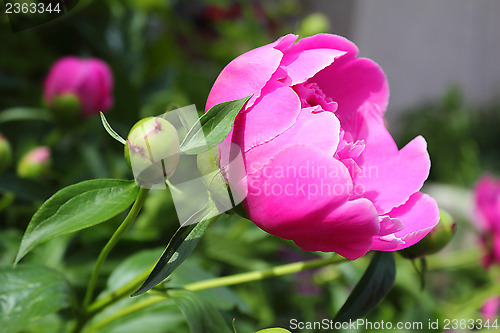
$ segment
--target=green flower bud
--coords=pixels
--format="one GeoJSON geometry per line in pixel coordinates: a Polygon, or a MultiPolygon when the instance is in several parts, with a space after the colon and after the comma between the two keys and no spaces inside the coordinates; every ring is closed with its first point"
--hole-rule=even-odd
{"type": "Polygon", "coordinates": [[[421,241],[409,247],[399,251],[402,256],[406,258],[413,259],[437,253],[450,243],[456,231],[456,222],[454,222],[451,216],[445,210],[440,210],[440,221],[421,241]]]}
{"type": "Polygon", "coordinates": [[[178,135],[176,129],[171,123],[164,119],[159,117],[149,117],[141,120],[134,125],[130,131],[127,140],[124,153],[126,161],[132,169],[136,180],[140,186],[148,188],[155,184],[165,184],[165,177],[170,177],[174,172],[179,161],[179,153],[180,147],[178,135]]]}
{"type": "Polygon", "coordinates": [[[50,109],[51,109],[57,122],[64,126],[70,126],[76,124],[80,118],[80,114],[81,104],[79,99],[76,95],[71,93],[60,95],[54,97],[50,105],[50,109]]]}
{"type": "Polygon", "coordinates": [[[45,177],[48,173],[50,166],[51,162],[50,158],[51,154],[49,147],[42,146],[34,149],[27,153],[19,162],[17,168],[17,172],[19,177],[24,178],[39,179],[45,177]]]}
{"type": "Polygon", "coordinates": [[[304,37],[311,36],[322,32],[330,30],[330,25],[329,21],[328,16],[322,13],[313,13],[303,18],[303,19],[299,26],[299,36],[304,37]]]}
{"type": "Polygon", "coordinates": [[[10,164],[12,160],[12,150],[10,145],[6,138],[1,134],[0,135],[0,174],[4,172],[5,170],[10,164]]]}

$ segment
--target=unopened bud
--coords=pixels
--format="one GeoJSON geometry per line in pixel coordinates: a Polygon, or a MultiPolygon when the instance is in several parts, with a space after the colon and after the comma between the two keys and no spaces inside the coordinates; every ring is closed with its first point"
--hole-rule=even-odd
{"type": "Polygon", "coordinates": [[[444,210],[440,210],[440,221],[421,241],[409,247],[399,251],[400,254],[405,257],[411,259],[422,257],[436,253],[442,250],[445,246],[449,244],[453,237],[456,231],[456,222],[454,222],[452,217],[444,210]]]}
{"type": "Polygon", "coordinates": [[[4,172],[6,168],[10,165],[12,158],[12,150],[10,145],[6,138],[1,134],[0,135],[0,174],[4,172]]]}
{"type": "Polygon", "coordinates": [[[17,168],[18,177],[25,178],[38,179],[42,178],[46,176],[49,170],[51,162],[50,158],[51,154],[50,150],[47,146],[43,146],[34,149],[27,153],[20,161],[17,168]]]}
{"type": "Polygon", "coordinates": [[[149,117],[141,120],[133,126],[128,136],[124,152],[127,162],[133,170],[134,176],[138,184],[143,187],[148,188],[155,184],[165,184],[165,178],[170,177],[174,172],[179,161],[179,140],[177,132],[175,128],[171,123],[164,119],[159,117],[149,117]]]}
{"type": "Polygon", "coordinates": [[[57,122],[63,125],[72,125],[76,123],[80,117],[81,104],[79,98],[75,94],[71,93],[66,93],[66,94],[55,96],[52,101],[50,108],[52,111],[57,122]]]}

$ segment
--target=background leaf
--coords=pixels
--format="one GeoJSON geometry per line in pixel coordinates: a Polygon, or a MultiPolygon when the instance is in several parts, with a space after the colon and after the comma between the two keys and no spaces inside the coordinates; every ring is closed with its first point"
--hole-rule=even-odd
{"type": "Polygon", "coordinates": [[[0,191],[5,192],[10,192],[14,193],[16,197],[26,200],[31,201],[42,201],[50,195],[50,189],[42,183],[40,183],[30,179],[26,179],[17,177],[14,173],[6,173],[0,177],[0,191]]]}
{"type": "Polygon", "coordinates": [[[201,298],[194,293],[186,290],[172,290],[168,293],[174,300],[179,307],[185,318],[191,330],[191,333],[210,333],[214,332],[221,333],[231,333],[228,323],[224,319],[218,309],[217,309],[208,301],[201,298]]]}
{"type": "Polygon", "coordinates": [[[132,333],[141,332],[154,333],[177,332],[188,332],[188,328],[184,318],[174,301],[171,299],[166,299],[148,306],[129,312],[125,315],[121,316],[116,315],[133,307],[140,305],[141,303],[149,301],[155,297],[148,294],[138,298],[133,298],[127,297],[113,304],[97,314],[85,327],[84,332],[113,333],[132,333]]]}
{"type": "Polygon", "coordinates": [[[24,235],[16,259],[16,263],[35,246],[61,235],[77,231],[106,221],[123,211],[132,204],[136,197],[139,189],[133,181],[106,179],[97,179],[83,182],[69,186],[59,191],[46,201],[34,215],[30,222],[24,235]]]}
{"type": "Polygon", "coordinates": [[[149,290],[167,278],[183,261],[187,259],[199,242],[201,238],[210,224],[212,220],[206,220],[201,222],[182,227],[175,233],[155,267],[149,276],[143,284],[132,296],[137,296],[149,290]]]}
{"type": "Polygon", "coordinates": [[[255,333],[291,333],[291,332],[283,328],[266,328],[268,329],[264,329],[257,332],[255,333]]]}
{"type": "Polygon", "coordinates": [[[385,297],[392,287],[395,281],[396,271],[394,259],[392,252],[375,252],[369,266],[356,286],[344,304],[335,317],[335,321],[343,322],[360,318],[364,316],[370,311],[378,305],[381,300],[385,297]]]}
{"type": "Polygon", "coordinates": [[[206,113],[200,117],[200,121],[201,127],[197,124],[189,131],[181,144],[181,151],[187,154],[197,154],[205,151],[221,143],[229,134],[234,123],[236,115],[237,115],[251,96],[248,96],[239,100],[226,102],[215,105],[206,113]]]}
{"type": "Polygon", "coordinates": [[[156,248],[154,249],[150,249],[137,252],[130,256],[119,264],[113,271],[109,277],[107,282],[106,293],[111,293],[133,280],[137,276],[145,271],[153,265],[158,257],[162,252],[162,248],[156,248]]]}
{"type": "Polygon", "coordinates": [[[12,121],[50,121],[51,117],[50,110],[39,108],[15,107],[13,108],[7,109],[0,112],[0,124],[12,121]]]}
{"type": "Polygon", "coordinates": [[[0,267],[0,306],[0,316],[1,320],[0,333],[10,333],[17,332],[29,324],[30,321],[48,314],[53,313],[69,306],[69,287],[63,275],[52,269],[43,266],[29,265],[21,265],[16,268],[10,267],[0,267]]]}

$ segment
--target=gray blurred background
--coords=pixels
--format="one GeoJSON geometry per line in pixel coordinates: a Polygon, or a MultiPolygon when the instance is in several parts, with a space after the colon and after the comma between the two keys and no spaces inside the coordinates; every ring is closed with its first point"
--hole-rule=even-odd
{"type": "Polygon", "coordinates": [[[410,107],[440,98],[446,90],[453,86],[461,88],[466,103],[478,106],[497,101],[500,91],[500,19],[500,0],[425,0],[413,1],[391,0],[305,0],[305,7],[311,12],[321,12],[329,18],[331,32],[343,35],[356,43],[360,50],[360,56],[369,57],[381,65],[388,77],[391,90],[391,95],[387,117],[392,126],[397,127],[396,120],[402,111],[410,107]]]}

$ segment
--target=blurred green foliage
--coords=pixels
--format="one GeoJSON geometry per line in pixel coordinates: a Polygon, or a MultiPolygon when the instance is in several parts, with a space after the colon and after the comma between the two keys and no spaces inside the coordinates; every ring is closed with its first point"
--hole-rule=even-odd
{"type": "Polygon", "coordinates": [[[402,128],[398,142],[406,143],[418,135],[423,135],[428,144],[428,149],[432,163],[429,180],[468,187],[473,186],[483,172],[500,173],[500,153],[499,149],[500,135],[500,103],[492,106],[485,106],[475,107],[466,104],[459,88],[451,88],[439,101],[426,103],[422,105],[404,112],[401,121],[402,128]]]}

